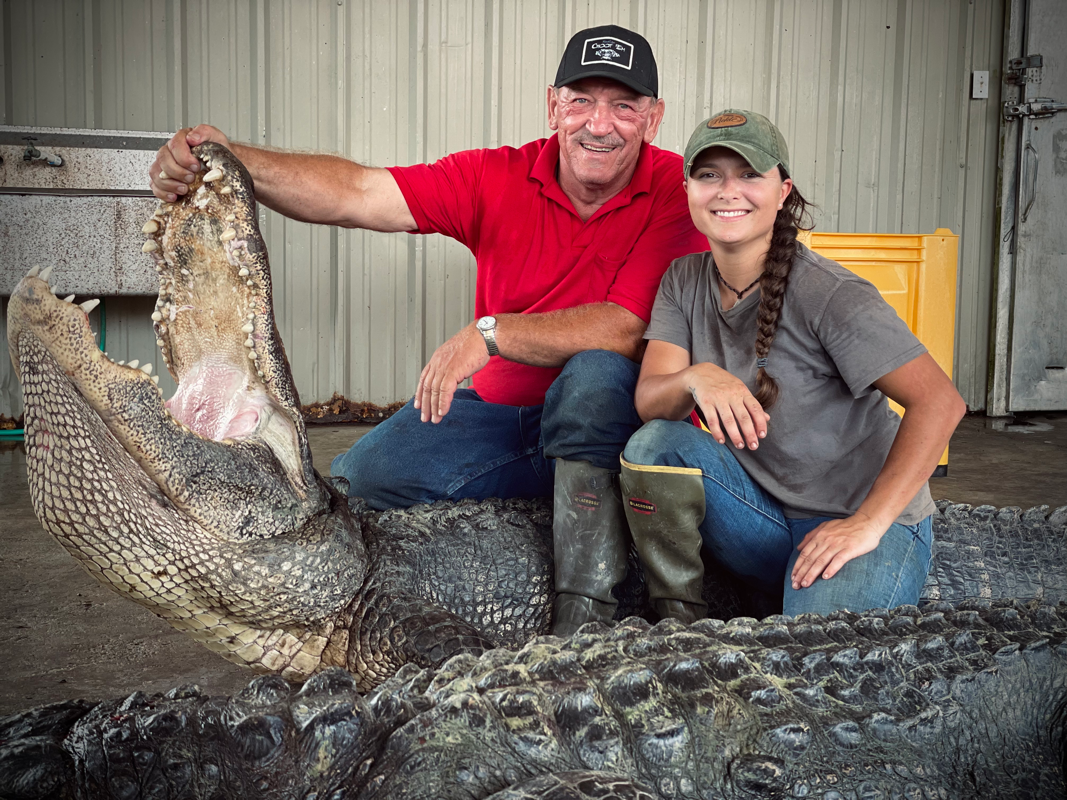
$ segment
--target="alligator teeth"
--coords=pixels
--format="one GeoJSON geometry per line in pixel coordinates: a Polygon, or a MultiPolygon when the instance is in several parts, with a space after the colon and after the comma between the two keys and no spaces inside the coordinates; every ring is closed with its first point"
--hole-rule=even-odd
{"type": "Polygon", "coordinates": [[[230,186],[225,186],[220,190],[220,194],[229,195],[232,191],[232,190],[230,186]]]}
{"type": "Polygon", "coordinates": [[[121,361],[116,362],[119,366],[125,365],[126,362],[123,360],[119,360],[121,361]]]}
{"type": "Polygon", "coordinates": [[[186,269],[185,268],[181,268],[179,273],[186,276],[190,276],[190,272],[186,269]]]}
{"type": "Polygon", "coordinates": [[[154,375],[150,377],[154,384],[158,386],[159,382],[159,377],[158,375],[154,375]]]}
{"type": "Polygon", "coordinates": [[[162,314],[158,311],[152,312],[151,319],[155,322],[162,322],[162,314]]]}
{"type": "Polygon", "coordinates": [[[159,249],[158,244],[153,240],[148,240],[143,244],[141,249],[143,253],[151,253],[159,249]]]}
{"type": "Polygon", "coordinates": [[[255,342],[254,341],[253,337],[250,335],[244,342],[245,346],[250,348],[254,347],[255,342]]]}
{"type": "Polygon", "coordinates": [[[248,355],[249,359],[253,359],[253,360],[257,358],[257,354],[253,351],[250,351],[248,355]]]}
{"type": "Polygon", "coordinates": [[[95,298],[86,301],[80,304],[80,306],[85,313],[88,314],[100,304],[100,300],[95,298]]]}
{"type": "Polygon", "coordinates": [[[236,218],[234,214],[229,214],[225,216],[225,221],[230,223],[234,222],[236,218]]]}
{"type": "Polygon", "coordinates": [[[128,362],[128,366],[131,368],[135,368],[135,369],[139,367],[139,360],[135,359],[128,362]]]}
{"type": "Polygon", "coordinates": [[[42,269],[38,277],[43,281],[48,282],[51,274],[53,270],[53,266],[49,266],[42,269]]]}
{"type": "Polygon", "coordinates": [[[242,332],[251,334],[253,332],[254,328],[250,322],[241,327],[242,332]]]}
{"type": "Polygon", "coordinates": [[[156,343],[158,347],[163,347],[165,344],[164,340],[160,338],[157,338],[156,343]]]}
{"type": "Polygon", "coordinates": [[[63,302],[68,303],[72,303],[76,295],[72,294],[63,299],[63,302]]]}
{"type": "Polygon", "coordinates": [[[224,173],[220,168],[213,168],[203,176],[203,182],[207,183],[215,181],[223,177],[224,173]]]}
{"type": "Polygon", "coordinates": [[[250,287],[253,286],[253,281],[251,280],[247,280],[246,283],[246,285],[250,287]]]}
{"type": "Polygon", "coordinates": [[[147,375],[151,375],[153,367],[152,363],[147,363],[140,367],[140,371],[147,375]]]}
{"type": "Polygon", "coordinates": [[[232,228],[227,228],[221,233],[220,238],[222,242],[230,241],[236,238],[236,231],[232,228]]]}
{"type": "Polygon", "coordinates": [[[246,318],[250,320],[254,319],[254,312],[249,312],[246,316],[246,318]]]}
{"type": "Polygon", "coordinates": [[[151,219],[143,225],[142,229],[142,233],[147,234],[153,234],[159,230],[159,224],[155,219],[151,219]]]}
{"type": "Polygon", "coordinates": [[[242,267],[239,271],[238,273],[239,277],[246,277],[250,274],[248,269],[242,267]]]}
{"type": "Polygon", "coordinates": [[[37,277],[40,270],[39,265],[34,265],[27,274],[28,277],[37,277]]]}

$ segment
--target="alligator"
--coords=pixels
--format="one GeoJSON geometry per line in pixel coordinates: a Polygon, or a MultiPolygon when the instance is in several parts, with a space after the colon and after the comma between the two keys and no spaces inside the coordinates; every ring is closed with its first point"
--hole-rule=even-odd
{"type": "MultiPolygon", "coordinates": [[[[510,716],[468,740],[419,716],[432,700],[439,715],[466,708],[472,679],[454,672],[474,659],[545,658],[545,668],[598,643],[630,641],[634,664],[603,676],[606,686],[633,686],[635,704],[690,726],[710,707],[671,707],[672,689],[642,695],[665,623],[650,632],[632,619],[613,633],[580,633],[571,645],[537,637],[549,630],[551,601],[551,512],[548,502],[496,500],[439,504],[375,513],[313,469],[299,399],[273,315],[269,262],[258,227],[253,183],[241,163],[220,145],[204,144],[194,150],[206,167],[181,202],[161,205],[144,227],[144,248],[159,272],[160,292],[152,318],[163,360],[179,385],[175,396],[165,402],[147,365],[115,363],[97,348],[86,316],[93,304],[53,297],[45,271],[31,270],[16,288],[9,305],[9,349],[24,391],[27,464],[32,502],[42,523],[91,574],[229,660],[272,675],[232,702],[277,710],[244,717],[185,688],[163,699],[51,707],[7,720],[3,759],[26,756],[45,775],[59,752],[90,755],[93,740],[140,742],[124,762],[117,752],[100,757],[151,771],[174,759],[150,755],[152,736],[184,736],[193,725],[200,796],[213,796],[210,781],[231,773],[212,752],[227,725],[248,719],[243,754],[260,754],[267,788],[300,785],[300,760],[265,746],[275,740],[312,748],[323,771],[369,785],[380,796],[406,796],[373,765],[394,749],[412,746],[406,735],[490,750],[512,733],[533,764],[552,743],[552,725],[527,732],[510,716]],[[309,694],[283,695],[279,681],[306,682],[304,693],[339,691],[350,707],[343,729],[305,733],[309,694]],[[352,766],[358,739],[377,754],[352,766]],[[399,689],[418,671],[425,690],[399,689]],[[375,702],[350,700],[356,692],[371,692],[375,702]],[[437,692],[447,682],[455,694],[437,692]]],[[[1054,604],[1067,599],[1067,509],[999,509],[944,505],[935,523],[936,557],[923,597],[937,613],[974,621],[971,639],[986,641],[980,608],[957,604],[1033,601],[1033,610],[990,610],[994,618],[1023,613],[1026,629],[1059,657],[1063,611],[1054,604]]],[[[582,773],[583,760],[564,759],[548,770],[511,766],[517,780],[504,784],[473,762],[462,796],[486,796],[492,784],[532,796],[614,789],[638,797],[649,779],[661,796],[684,796],[694,784],[707,796],[728,796],[702,778],[650,772],[610,743],[610,734],[640,745],[639,729],[619,711],[596,711],[603,691],[586,686],[572,722],[607,748],[594,777],[582,773]]],[[[695,726],[691,733],[748,792],[763,779],[775,797],[788,760],[732,762],[758,726],[735,705],[754,702],[746,684],[721,710],[726,739],[695,726]]],[[[777,631],[780,598],[754,593],[709,563],[705,586],[713,617],[766,616],[777,631]]],[[[550,695],[534,679],[543,670],[532,660],[516,673],[515,712],[550,695]]],[[[648,613],[639,569],[634,562],[620,593],[620,617],[648,613]]],[[[928,646],[917,627],[884,657],[892,663],[928,646]]],[[[925,655],[901,688],[950,685],[929,670],[925,655]]],[[[980,728],[1001,723],[1001,709],[969,709],[980,728]]],[[[918,765],[915,780],[935,768],[918,749],[898,758],[918,765]]],[[[427,752],[412,753],[402,774],[438,763],[427,752]]],[[[412,783],[409,796],[450,796],[454,789],[426,789],[412,783]]],[[[1021,707],[1037,719],[1034,696],[1013,688],[1021,707]]],[[[658,733],[640,747],[660,742],[675,761],[674,744],[658,733]]],[[[464,718],[467,724],[489,724],[484,709],[464,718]]],[[[807,750],[828,740],[813,726],[807,750]]],[[[96,768],[67,764],[82,781],[96,768]]],[[[852,623],[847,616],[809,625],[852,623]]],[[[1039,679],[1060,680],[1051,665],[1039,679]]],[[[444,770],[437,779],[447,782],[461,774],[444,770]]],[[[793,661],[818,657],[794,650],[793,661]]],[[[984,661],[974,680],[995,667],[984,661]]],[[[709,621],[694,636],[715,630],[709,621]]],[[[194,767],[175,766],[179,778],[194,767]]]]}
{"type": "Polygon", "coordinates": [[[604,798],[954,798],[1061,798],[1067,795],[1067,603],[974,600],[868,612],[702,621],[687,627],[671,619],[654,625],[633,617],[611,628],[591,622],[569,638],[539,636],[520,649],[457,655],[435,670],[408,665],[364,696],[352,675],[339,669],[324,670],[295,690],[279,676],[260,677],[233,698],[207,698],[191,685],[149,697],[141,693],[100,703],[72,700],[0,720],[0,794],[6,797],[101,798],[295,798],[557,800],[604,798]]]}

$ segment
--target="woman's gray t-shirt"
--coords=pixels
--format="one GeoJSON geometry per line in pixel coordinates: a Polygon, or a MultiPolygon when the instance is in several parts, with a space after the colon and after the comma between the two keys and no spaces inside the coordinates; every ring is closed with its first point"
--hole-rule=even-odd
{"type": "MultiPolygon", "coordinates": [[[[786,517],[844,517],[853,514],[862,503],[883,466],[901,420],[872,382],[927,351],[871,283],[798,243],[798,251],[790,274],[778,328],[768,356],[767,372],[779,383],[779,396],[759,449],[733,451],[750,477],[782,505],[786,517]]],[[[689,351],[692,363],[713,362],[744,382],[755,394],[758,290],[724,312],[722,308],[710,252],[688,255],[673,262],[662,279],[645,338],[669,342],[689,351]]],[[[936,510],[926,483],[896,521],[912,526],[936,510]]]]}

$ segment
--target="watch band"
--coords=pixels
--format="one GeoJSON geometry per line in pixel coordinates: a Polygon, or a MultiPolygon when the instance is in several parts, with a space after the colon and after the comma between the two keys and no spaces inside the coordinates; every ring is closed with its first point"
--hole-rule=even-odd
{"type": "Polygon", "coordinates": [[[495,328],[481,331],[485,340],[488,352],[490,356],[499,356],[499,350],[495,338],[495,328]]]}
{"type": "Polygon", "coordinates": [[[485,341],[489,356],[499,356],[499,351],[495,337],[496,319],[491,316],[481,317],[477,322],[476,326],[485,341]]]}

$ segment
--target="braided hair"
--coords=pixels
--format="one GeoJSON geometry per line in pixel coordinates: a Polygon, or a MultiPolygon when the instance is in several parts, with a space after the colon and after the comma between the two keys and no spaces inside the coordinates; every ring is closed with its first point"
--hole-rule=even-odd
{"type": "MultiPolygon", "coordinates": [[[[765,364],[778,327],[784,298],[793,261],[797,251],[797,234],[800,229],[809,230],[812,224],[805,218],[810,216],[810,205],[794,186],[776,215],[772,231],[770,246],[765,257],[764,270],[760,278],[760,298],[757,316],[756,358],[758,364],[765,364]]],[[[755,398],[766,411],[778,401],[779,385],[767,371],[766,366],[760,366],[757,372],[757,391],[755,398]]],[[[780,164],[778,168],[783,182],[789,176],[780,164]]]]}

